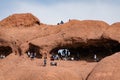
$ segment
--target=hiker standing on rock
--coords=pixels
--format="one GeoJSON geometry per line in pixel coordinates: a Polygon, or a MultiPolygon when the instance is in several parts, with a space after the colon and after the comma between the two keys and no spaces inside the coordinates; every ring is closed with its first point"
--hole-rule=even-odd
{"type": "Polygon", "coordinates": [[[47,54],[45,53],[44,59],[43,64],[44,62],[43,66],[46,66],[47,62],[47,54]]]}
{"type": "Polygon", "coordinates": [[[47,62],[47,57],[44,57],[44,65],[42,66],[46,66],[47,62]]]}

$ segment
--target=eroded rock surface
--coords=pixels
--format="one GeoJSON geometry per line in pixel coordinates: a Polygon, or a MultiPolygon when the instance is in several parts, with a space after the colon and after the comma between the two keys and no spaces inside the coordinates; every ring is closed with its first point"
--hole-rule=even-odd
{"type": "Polygon", "coordinates": [[[101,59],[107,56],[109,56],[115,53],[120,51],[120,43],[119,45],[120,39],[120,35],[119,37],[120,31],[120,23],[115,23],[112,25],[110,25],[103,21],[89,20],[85,20],[81,21],[77,20],[71,20],[63,24],[57,25],[47,25],[40,22],[36,17],[29,13],[23,14],[15,14],[8,17],[1,21],[0,22],[0,52],[2,52],[2,50],[5,50],[12,53],[7,54],[7,56],[9,56],[2,60],[0,60],[0,80],[29,80],[34,80],[33,77],[37,77],[35,79],[41,80],[45,80],[45,78],[48,80],[54,80],[52,79],[59,80],[63,80],[63,75],[65,80],[85,80],[89,73],[90,73],[88,80],[101,80],[102,77],[103,79],[104,80],[118,80],[120,72],[118,66],[119,68],[119,60],[118,58],[119,54],[116,54],[112,56],[102,60],[96,67],[97,68],[93,69],[94,67],[97,63],[84,63],[75,62],[71,64],[71,62],[66,63],[68,62],[63,63],[59,62],[61,64],[60,67],[53,69],[49,66],[45,71],[38,65],[42,63],[42,61],[36,60],[33,62],[29,61],[27,57],[25,57],[26,55],[26,51],[28,51],[28,49],[34,49],[36,50],[38,54],[44,55],[44,53],[48,54],[48,58],[49,57],[51,53],[55,53],[58,49],[63,48],[67,48],[73,50],[83,50],[82,56],[84,54],[90,54],[87,56],[93,56],[92,52],[98,52],[101,59]],[[60,72],[58,71],[59,73],[56,73],[57,70],[59,70],[60,68],[60,72]],[[10,70],[14,68],[14,72],[10,70]],[[39,70],[44,73],[43,74],[39,72],[39,70]],[[109,65],[114,64],[113,67],[109,65]],[[27,75],[23,77],[24,74],[27,74],[27,75]],[[67,71],[68,75],[65,74],[67,71]],[[60,78],[58,78],[54,77],[56,76],[60,78]],[[112,78],[111,75],[112,75],[114,76],[112,78]],[[115,70],[115,74],[113,73],[115,70]],[[9,67],[7,66],[12,65],[9,67]],[[58,75],[61,74],[62,76],[58,75]],[[106,68],[107,65],[107,70],[106,68]],[[37,69],[32,69],[35,68],[37,69]],[[54,70],[53,72],[51,71],[54,70]],[[48,75],[45,74],[47,73],[48,75]],[[32,75],[35,74],[37,75],[32,75]],[[16,77],[13,76],[15,75],[16,77]],[[108,78],[109,75],[110,77],[108,78]],[[42,79],[40,78],[43,77],[42,79]]]}
{"type": "Polygon", "coordinates": [[[102,60],[103,61],[100,61],[94,69],[89,76],[87,80],[119,80],[120,78],[119,74],[120,76],[120,57],[119,59],[120,55],[120,52],[119,52],[115,54],[102,60]]]}

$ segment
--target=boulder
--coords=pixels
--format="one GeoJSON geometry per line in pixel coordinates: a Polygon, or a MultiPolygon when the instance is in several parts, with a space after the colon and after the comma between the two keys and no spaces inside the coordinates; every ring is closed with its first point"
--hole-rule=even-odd
{"type": "Polygon", "coordinates": [[[87,80],[119,80],[120,78],[120,64],[119,66],[120,62],[120,52],[116,53],[113,55],[106,58],[99,62],[95,68],[91,71],[90,75],[89,75],[87,80]]]}

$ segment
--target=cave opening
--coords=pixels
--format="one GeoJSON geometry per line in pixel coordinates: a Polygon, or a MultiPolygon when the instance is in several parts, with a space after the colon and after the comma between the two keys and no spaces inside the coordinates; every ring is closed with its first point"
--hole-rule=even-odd
{"type": "Polygon", "coordinates": [[[6,57],[10,54],[12,53],[12,48],[8,46],[0,46],[0,59],[4,59],[6,57]]]}
{"type": "Polygon", "coordinates": [[[40,25],[40,22],[38,21],[34,22],[39,25],[40,25]]]}
{"type": "Polygon", "coordinates": [[[104,58],[113,54],[120,51],[120,43],[117,41],[109,39],[102,38],[100,39],[91,39],[86,42],[79,42],[65,45],[61,46],[57,46],[56,48],[52,49],[50,53],[52,54],[50,55],[58,55],[59,50],[64,49],[70,50],[69,51],[70,53],[71,54],[66,57],[67,59],[68,60],[72,60],[70,59],[74,58],[74,60],[84,60],[90,62],[97,61],[95,60],[96,58],[98,62],[99,61],[104,58]]]}
{"type": "Polygon", "coordinates": [[[26,52],[29,58],[30,56],[28,54],[29,52],[31,56],[31,53],[35,54],[34,57],[40,59],[42,58],[42,54],[40,52],[40,47],[35,45],[31,43],[29,43],[29,47],[27,51],[26,52]]]}

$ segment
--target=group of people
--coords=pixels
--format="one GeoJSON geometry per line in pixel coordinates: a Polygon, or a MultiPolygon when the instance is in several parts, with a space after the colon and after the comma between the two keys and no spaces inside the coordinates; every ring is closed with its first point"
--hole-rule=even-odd
{"type": "Polygon", "coordinates": [[[58,22],[57,25],[64,24],[64,22],[62,20],[59,24],[58,22]]]}
{"type": "MultiPolygon", "coordinates": [[[[50,65],[55,65],[56,67],[57,63],[55,62],[53,61],[55,60],[60,60],[58,59],[63,60],[68,60],[70,58],[72,60],[74,60],[74,57],[70,57],[71,54],[69,50],[67,49],[59,49],[58,52],[58,54],[56,54],[52,55],[50,59],[51,59],[51,61],[50,65]]],[[[32,61],[36,56],[36,54],[37,53],[33,52],[28,51],[27,53],[28,57],[30,57],[32,61]]],[[[47,55],[45,55],[44,58],[43,62],[43,66],[46,66],[47,62],[47,55]]],[[[100,61],[99,60],[96,54],[94,54],[94,61],[96,62],[100,61]]],[[[5,56],[4,55],[0,55],[0,58],[4,58],[5,56]]]]}
{"type": "MultiPolygon", "coordinates": [[[[53,61],[55,60],[53,58],[50,63],[51,66],[57,66],[57,62],[53,61]]],[[[44,57],[43,66],[45,67],[47,64],[47,57],[44,57]]]]}
{"type": "Polygon", "coordinates": [[[59,54],[60,59],[65,60],[67,60],[68,59],[70,55],[70,51],[67,49],[59,49],[58,52],[58,56],[59,54]]]}
{"type": "MultiPolygon", "coordinates": [[[[32,52],[28,51],[27,53],[28,57],[32,60],[36,57],[36,53],[34,52],[32,52]]],[[[47,54],[44,54],[43,60],[44,58],[43,62],[43,66],[46,66],[47,64],[47,54]]],[[[57,65],[56,61],[55,64],[53,61],[52,63],[51,61],[50,65],[54,65],[54,63],[56,67],[57,65]]]]}
{"type": "MultiPolygon", "coordinates": [[[[46,66],[47,64],[47,55],[45,53],[43,64],[43,66],[46,66]]],[[[53,58],[50,63],[51,66],[57,66],[57,62],[56,61],[55,63],[53,58]]]]}
{"type": "Polygon", "coordinates": [[[36,57],[36,53],[34,52],[32,52],[28,51],[27,53],[28,57],[32,58],[30,59],[32,60],[36,57]]]}
{"type": "Polygon", "coordinates": [[[1,54],[0,55],[0,59],[4,59],[5,57],[5,55],[1,54]]]}
{"type": "MultiPolygon", "coordinates": [[[[80,60],[80,54],[81,53],[77,52],[74,54],[70,54],[72,53],[68,50],[70,49],[59,49],[57,53],[58,54],[53,54],[51,57],[51,59],[57,60],[61,59],[59,60],[72,60],[70,61],[76,60],[80,60]]],[[[94,54],[93,56],[93,60],[96,62],[100,61],[99,60],[99,58],[97,54],[94,54]]]]}

